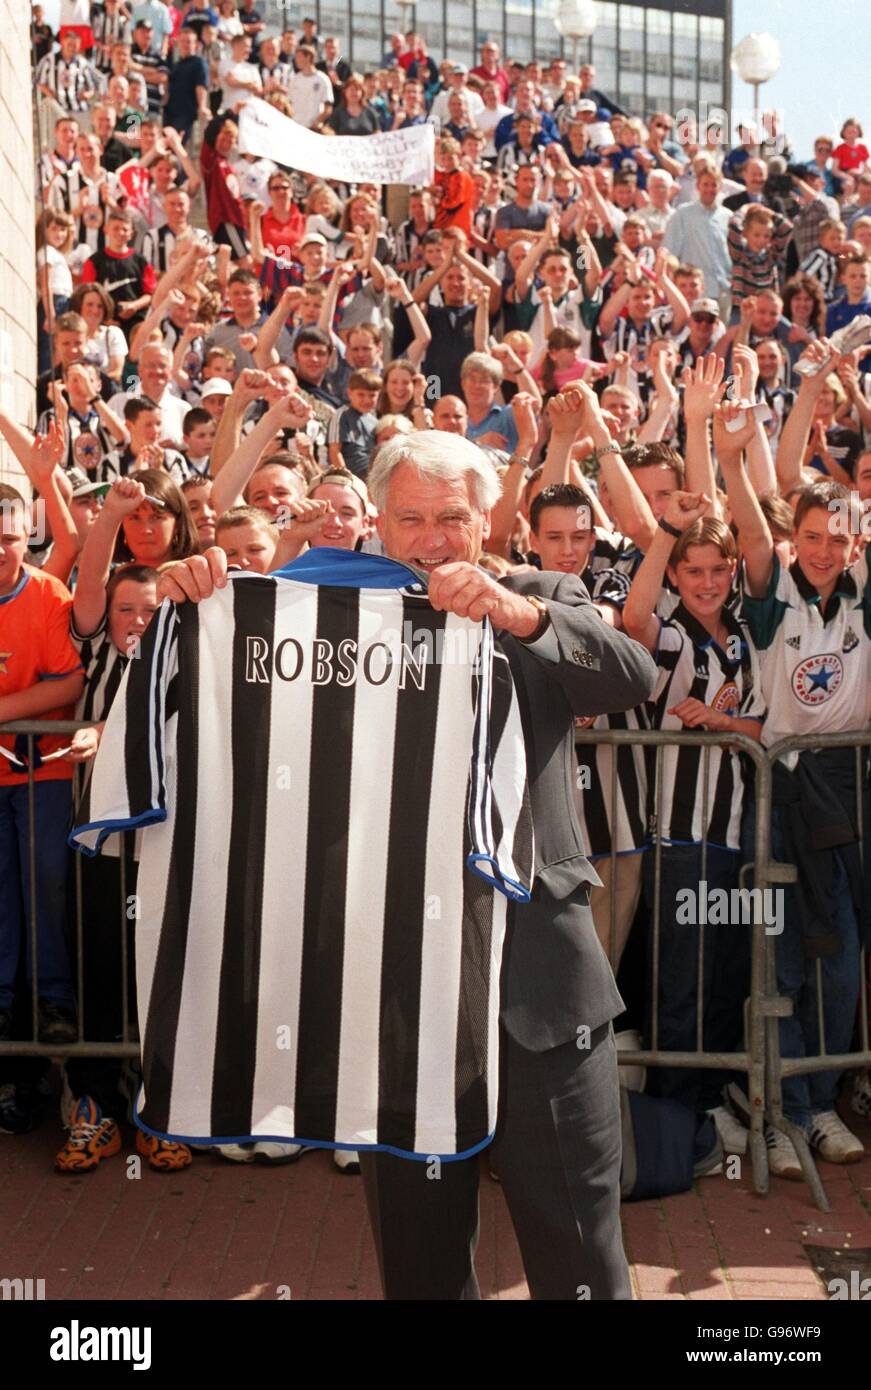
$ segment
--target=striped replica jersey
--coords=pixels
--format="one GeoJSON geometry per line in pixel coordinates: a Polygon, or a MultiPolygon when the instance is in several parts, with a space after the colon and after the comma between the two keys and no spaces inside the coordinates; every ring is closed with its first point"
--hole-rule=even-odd
{"type": "MultiPolygon", "coordinates": [[[[85,673],[85,684],[75,710],[75,719],[99,724],[107,719],[130,658],[116,647],[109,634],[107,613],[99,628],[87,637],[80,636],[71,615],[70,637],[79,654],[85,673]]],[[[117,858],[123,841],[132,857],[138,859],[142,836],[140,832],[111,835],[104,841],[101,851],[105,856],[117,858]]],[[[85,768],[84,775],[86,783],[93,765],[85,768]]]]}
{"type": "MultiPolygon", "coordinates": [[[[650,728],[682,730],[682,720],[668,711],[689,697],[735,717],[763,719],[765,714],[755,649],[749,641],[747,627],[725,606],[721,617],[729,635],[724,651],[708,632],[679,602],[668,621],[662,621],[656,659],[660,674],[654,694],[647,707],[650,728]]],[[[662,749],[660,775],[656,778],[656,749],[648,763],[649,828],[651,841],[666,844],[695,844],[704,841],[726,849],[739,850],[745,774],[740,753],[715,746],[709,748],[674,746],[662,749]]]]}
{"type": "Polygon", "coordinates": [[[517,700],[506,657],[495,647],[491,626],[434,611],[411,570],[383,558],[320,548],[270,576],[232,574],[226,587],[201,605],[164,606],[152,621],[114,701],[72,844],[93,854],[112,830],[143,825],[136,960],[140,1020],[144,1020],[139,1124],[158,1135],[217,1142],[269,1139],[355,1149],[383,1149],[409,1157],[466,1157],[490,1141],[495,1126],[498,1053],[498,980],[508,898],[528,902],[533,861],[524,744],[517,700]]]}
{"type": "MultiPolygon", "coordinates": [[[[637,745],[615,746],[604,744],[577,744],[576,802],[585,850],[590,859],[642,850],[646,841],[646,777],[643,746],[637,745]]],[[[632,572],[640,562],[641,554],[625,536],[597,531],[597,541],[582,579],[593,601],[611,603],[622,611],[630,587],[632,572]],[[609,557],[624,567],[606,568],[609,557]]],[[[600,731],[645,729],[646,725],[643,706],[623,712],[575,719],[576,728],[600,731]]]]}

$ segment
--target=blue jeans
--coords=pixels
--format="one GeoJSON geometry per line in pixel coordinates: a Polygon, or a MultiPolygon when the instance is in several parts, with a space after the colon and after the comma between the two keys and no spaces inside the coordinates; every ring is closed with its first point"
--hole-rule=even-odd
{"type": "MultiPolygon", "coordinates": [[[[839,953],[819,958],[824,1026],[825,1050],[833,1055],[850,1051],[860,987],[860,950],[859,927],[840,851],[834,848],[833,926],[841,943],[839,953]]],[[[800,884],[784,886],[784,930],[775,940],[777,991],[794,1002],[791,1016],[779,1020],[780,1053],[784,1059],[821,1055],[818,1015],[817,960],[806,958],[795,895],[802,890],[800,884]]],[[[837,1087],[842,1073],[832,1069],[784,1079],[782,1086],[783,1108],[787,1118],[808,1132],[815,1115],[834,1109],[837,1087]]],[[[772,808],[771,851],[774,860],[787,862],[779,808],[772,808]]],[[[752,860],[755,823],[751,815],[743,828],[742,837],[752,860]]]]}
{"type": "MultiPolygon", "coordinates": [[[[743,1033],[743,1004],[749,988],[751,926],[730,919],[727,923],[698,925],[699,911],[690,922],[685,890],[690,890],[697,905],[702,893],[702,845],[663,846],[661,857],[658,1048],[667,1051],[696,1051],[697,1041],[698,958],[700,933],[704,932],[702,1004],[704,1020],[702,1038],[704,1051],[725,1052],[740,1050],[743,1033]]],[[[648,1073],[650,1092],[700,1110],[718,1106],[723,1086],[732,1074],[726,1071],[700,1068],[654,1067],[648,1073]]],[[[740,853],[708,845],[705,873],[706,895],[739,887],[740,853]]],[[[653,939],[652,923],[655,898],[655,850],[649,849],[644,852],[643,875],[645,901],[650,914],[645,993],[645,1040],[650,1043],[653,1002],[651,998],[653,939]]]]}
{"type": "MultiPolygon", "coordinates": [[[[66,938],[67,840],[71,807],[71,781],[38,781],[34,787],[35,848],[37,920],[37,974],[39,995],[63,1007],[71,1007],[75,1000],[66,938]]],[[[28,787],[24,786],[0,787],[0,1008],[12,1008],[22,932],[25,940],[27,979],[32,980],[31,899],[28,811],[28,787]]]]}

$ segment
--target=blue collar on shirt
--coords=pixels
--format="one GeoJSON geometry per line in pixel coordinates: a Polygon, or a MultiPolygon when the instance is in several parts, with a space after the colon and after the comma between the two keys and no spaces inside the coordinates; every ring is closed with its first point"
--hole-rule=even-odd
{"type": "Polygon", "coordinates": [[[21,579],[13,590],[8,594],[0,598],[0,605],[9,603],[19,596],[29,579],[29,574],[24,567],[21,579]]]}
{"type": "Polygon", "coordinates": [[[314,585],[356,588],[399,589],[413,585],[419,587],[421,582],[416,573],[404,565],[381,556],[329,547],[315,547],[273,573],[276,576],[314,585]]]}

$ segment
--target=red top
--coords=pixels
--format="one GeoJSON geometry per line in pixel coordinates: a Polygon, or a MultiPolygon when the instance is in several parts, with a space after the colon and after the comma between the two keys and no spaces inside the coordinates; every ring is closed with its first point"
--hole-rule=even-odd
{"type": "Polygon", "coordinates": [[[482,65],[472,69],[470,74],[479,78],[484,82],[492,82],[496,84],[499,90],[501,102],[508,105],[511,89],[509,75],[501,66],[495,74],[491,74],[482,65]]]}
{"type": "Polygon", "coordinates": [[[223,223],[229,223],[244,229],[245,221],[237,176],[230,162],[217,154],[214,148],[203,142],[200,155],[200,162],[207,195],[207,218],[210,232],[214,235],[223,223]]]}
{"type": "Polygon", "coordinates": [[[264,245],[272,248],[278,256],[282,256],[286,259],[294,259],[294,254],[304,233],[306,218],[300,209],[292,203],[290,209],[290,216],[287,222],[280,222],[271,209],[263,216],[261,223],[262,238],[264,245]]]}
{"type": "MultiPolygon", "coordinates": [[[[9,594],[0,599],[0,696],[20,693],[43,681],[56,681],[81,670],[81,660],[70,638],[71,593],[60,580],[24,564],[18,586],[9,594]]],[[[69,762],[58,760],[36,768],[34,781],[70,780],[74,768],[69,762]]],[[[0,753],[0,786],[22,786],[28,781],[26,770],[16,770],[16,765],[0,753]]],[[[34,742],[34,751],[43,757],[70,744],[72,736],[41,737],[34,742]]],[[[27,754],[27,736],[7,734],[0,736],[0,746],[22,758],[27,754]]],[[[68,720],[74,718],[74,706],[56,708],[39,716],[40,720],[68,720]]]]}
{"type": "Polygon", "coordinates": [[[860,142],[852,146],[842,143],[834,149],[832,157],[842,172],[851,172],[861,167],[869,158],[869,152],[866,146],[860,142]]]}
{"type": "Polygon", "coordinates": [[[442,197],[438,202],[432,228],[439,230],[453,226],[461,228],[469,237],[472,232],[473,205],[476,189],[472,176],[464,170],[456,170],[451,172],[436,170],[434,178],[434,185],[443,190],[442,197]]]}

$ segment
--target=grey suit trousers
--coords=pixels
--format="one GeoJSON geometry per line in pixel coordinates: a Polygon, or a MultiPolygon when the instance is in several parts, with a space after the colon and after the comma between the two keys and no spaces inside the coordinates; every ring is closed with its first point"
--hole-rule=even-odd
{"type": "MultiPolygon", "coordinates": [[[[501,1029],[501,1089],[494,1157],[515,1230],[533,1300],[629,1300],[631,1292],[619,1221],[621,1137],[616,1051],[610,1022],[592,1031],[588,1047],[581,1051],[573,1040],[540,1052],[528,1051],[501,1029]]],[[[360,1154],[369,1216],[374,1231],[385,1299],[450,1300],[481,1298],[473,1264],[478,1232],[479,1156],[438,1165],[381,1154],[360,1154]]]]}

